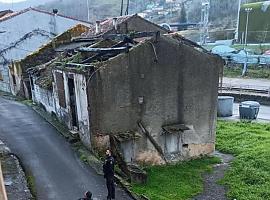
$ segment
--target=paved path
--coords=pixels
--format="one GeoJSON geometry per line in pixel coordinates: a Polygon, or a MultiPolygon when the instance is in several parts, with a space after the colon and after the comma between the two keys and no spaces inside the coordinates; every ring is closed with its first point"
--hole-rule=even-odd
{"type": "MultiPolygon", "coordinates": [[[[30,172],[35,179],[38,200],[76,200],[80,197],[82,197],[84,191],[89,190],[93,192],[94,196],[101,200],[106,199],[106,193],[105,183],[103,177],[99,176],[90,168],[81,163],[80,161],[64,138],[59,135],[53,127],[46,122],[30,108],[17,102],[4,99],[0,97],[0,137],[21,160],[27,172],[30,172]]],[[[119,200],[126,200],[130,199],[125,192],[118,188],[116,192],[117,198],[119,200]]]]}
{"type": "Polygon", "coordinates": [[[255,79],[237,78],[231,78],[223,77],[223,86],[230,87],[236,87],[246,89],[250,89],[265,90],[269,90],[270,88],[270,80],[266,79],[255,79]]]}

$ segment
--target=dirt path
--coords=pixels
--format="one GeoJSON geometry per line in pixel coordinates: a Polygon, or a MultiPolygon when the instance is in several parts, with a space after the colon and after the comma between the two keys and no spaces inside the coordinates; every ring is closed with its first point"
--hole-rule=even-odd
{"type": "Polygon", "coordinates": [[[193,198],[193,200],[226,200],[226,190],[224,186],[218,184],[217,182],[224,177],[224,172],[228,169],[229,165],[229,163],[233,160],[233,156],[232,155],[224,154],[217,152],[215,152],[215,156],[219,157],[222,159],[222,163],[220,164],[215,165],[212,173],[205,174],[203,177],[204,179],[204,192],[199,195],[193,198]]]}

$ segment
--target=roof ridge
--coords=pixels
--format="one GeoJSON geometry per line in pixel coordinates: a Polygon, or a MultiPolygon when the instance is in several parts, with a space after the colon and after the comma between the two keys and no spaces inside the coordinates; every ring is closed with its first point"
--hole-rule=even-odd
{"type": "MultiPolygon", "coordinates": [[[[25,13],[32,10],[33,11],[39,12],[45,14],[47,14],[53,16],[54,14],[50,12],[46,11],[31,7],[29,7],[27,8],[22,10],[18,12],[15,12],[10,15],[6,17],[0,18],[0,22],[2,22],[10,19],[17,16],[25,13]]],[[[80,20],[70,16],[66,16],[61,14],[57,14],[57,16],[59,16],[65,18],[74,20],[85,23],[89,24],[93,24],[89,22],[84,20],[80,20]]]]}
{"type": "MultiPolygon", "coordinates": [[[[93,24],[85,20],[81,20],[74,17],[69,16],[61,14],[57,14],[57,16],[58,16],[74,20],[81,22],[82,22],[89,24],[93,24]]],[[[46,14],[53,15],[55,14],[48,11],[43,10],[36,8],[30,7],[30,9],[35,11],[40,12],[46,14]]]]}

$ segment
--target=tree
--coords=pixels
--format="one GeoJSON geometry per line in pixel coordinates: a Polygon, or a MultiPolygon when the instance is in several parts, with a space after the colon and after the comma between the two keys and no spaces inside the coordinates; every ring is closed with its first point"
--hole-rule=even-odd
{"type": "Polygon", "coordinates": [[[179,22],[182,23],[187,23],[187,16],[185,6],[183,2],[181,5],[180,19],[179,22]]]}

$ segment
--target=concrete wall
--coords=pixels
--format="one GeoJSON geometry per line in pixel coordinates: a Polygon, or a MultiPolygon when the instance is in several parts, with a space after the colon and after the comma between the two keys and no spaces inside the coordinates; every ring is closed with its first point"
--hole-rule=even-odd
{"type": "MultiPolygon", "coordinates": [[[[188,157],[195,157],[202,153],[203,154],[211,153],[214,149],[215,137],[216,109],[218,90],[218,78],[219,70],[223,63],[219,58],[196,50],[192,47],[182,44],[171,38],[162,36],[157,43],[147,41],[134,48],[127,54],[122,54],[104,63],[103,67],[91,81],[89,94],[92,100],[91,104],[91,122],[93,132],[114,133],[123,132],[129,130],[138,130],[137,121],[141,121],[154,139],[161,147],[170,160],[181,159],[188,157]],[[177,136],[164,134],[162,126],[173,124],[184,124],[191,129],[177,136]],[[144,101],[141,105],[139,99],[144,101]],[[172,153],[177,155],[171,157],[172,153]]],[[[149,150],[155,150],[149,141],[145,144],[145,137],[142,137],[141,145],[137,145],[136,155],[149,150]]]]}
{"type": "Polygon", "coordinates": [[[4,91],[5,92],[10,92],[9,78],[9,74],[8,65],[6,64],[0,64],[0,74],[1,78],[0,83],[0,90],[4,91]]]}
{"type": "Polygon", "coordinates": [[[59,101],[57,84],[54,84],[53,90],[54,92],[54,96],[56,108],[56,113],[59,118],[71,129],[73,129],[72,124],[72,119],[70,103],[70,97],[68,85],[68,77],[72,77],[74,80],[75,91],[76,107],[77,116],[78,124],[78,128],[80,138],[86,147],[91,148],[91,143],[90,126],[89,121],[88,104],[86,84],[86,79],[84,75],[75,73],[62,71],[58,70],[53,70],[53,74],[55,82],[57,82],[56,74],[54,73],[60,73],[63,75],[64,79],[64,86],[65,94],[66,108],[61,107],[59,101]]]}
{"type": "MultiPolygon", "coordinates": [[[[0,90],[4,90],[8,92],[11,92],[8,86],[9,82],[8,67],[7,69],[8,64],[15,60],[19,60],[30,54],[30,53],[35,51],[44,44],[48,42],[51,38],[56,36],[52,34],[52,15],[47,14],[30,9],[30,10],[24,13],[4,21],[0,21],[0,30],[5,32],[0,34],[0,40],[3,41],[0,45],[0,72],[4,77],[4,81],[0,81],[0,90]]],[[[76,20],[75,20],[58,16],[55,17],[56,27],[54,34],[61,33],[66,30],[81,22],[76,20]]]]}
{"type": "MultiPolygon", "coordinates": [[[[55,99],[53,93],[53,91],[50,91],[42,88],[36,84],[35,84],[31,87],[33,88],[32,93],[32,100],[37,103],[43,105],[47,112],[52,113],[56,113],[55,103],[55,99]]],[[[34,84],[35,83],[35,79],[33,79],[34,84]]]]}

